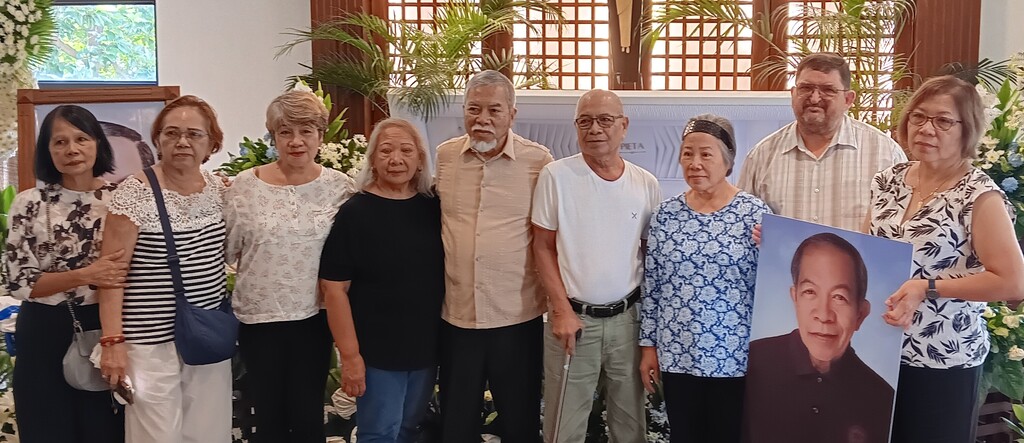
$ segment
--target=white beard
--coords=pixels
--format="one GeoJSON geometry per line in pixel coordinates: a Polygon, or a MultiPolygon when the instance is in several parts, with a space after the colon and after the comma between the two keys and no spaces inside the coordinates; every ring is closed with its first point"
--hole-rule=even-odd
{"type": "Polygon", "coordinates": [[[471,146],[474,150],[480,153],[486,153],[492,150],[497,147],[497,139],[489,142],[484,141],[474,140],[471,146]]]}

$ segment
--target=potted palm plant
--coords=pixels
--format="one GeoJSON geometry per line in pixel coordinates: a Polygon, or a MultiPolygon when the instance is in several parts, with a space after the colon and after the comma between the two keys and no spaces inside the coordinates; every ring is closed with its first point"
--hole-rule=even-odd
{"type": "Polygon", "coordinates": [[[512,54],[508,51],[494,50],[495,43],[509,36],[513,23],[524,23],[535,29],[534,25],[522,11],[539,11],[549,21],[562,22],[562,11],[541,0],[452,0],[436,9],[429,25],[423,27],[398,21],[387,21],[381,17],[363,12],[353,12],[305,30],[292,30],[290,34],[296,38],[281,47],[278,55],[285,54],[300,43],[325,40],[342,43],[354,51],[329,55],[315,63],[305,80],[311,84],[318,82],[364,96],[386,115],[388,95],[397,103],[428,119],[449,103],[451,91],[462,89],[471,74],[487,69],[514,73],[519,88],[547,86],[547,76],[543,65],[526,54],[512,54]]]}

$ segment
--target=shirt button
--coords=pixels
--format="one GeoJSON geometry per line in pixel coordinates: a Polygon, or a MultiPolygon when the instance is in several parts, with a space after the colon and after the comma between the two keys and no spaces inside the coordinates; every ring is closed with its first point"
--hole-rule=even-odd
{"type": "Polygon", "coordinates": [[[476,234],[477,237],[480,237],[481,235],[478,231],[476,234]]]}
{"type": "Polygon", "coordinates": [[[815,193],[819,193],[820,191],[820,189],[819,188],[815,188],[814,191],[815,193]]]}
{"type": "Polygon", "coordinates": [[[824,380],[820,377],[817,377],[816,381],[819,383],[820,383],[824,380]]]}
{"type": "Polygon", "coordinates": [[[812,407],[811,409],[814,414],[818,414],[819,413],[819,409],[816,407],[812,407]]]}
{"type": "Polygon", "coordinates": [[[475,260],[476,261],[478,262],[481,261],[481,257],[476,257],[475,260]]]}
{"type": "Polygon", "coordinates": [[[814,221],[818,221],[819,217],[817,216],[813,216],[812,219],[814,221]]]}

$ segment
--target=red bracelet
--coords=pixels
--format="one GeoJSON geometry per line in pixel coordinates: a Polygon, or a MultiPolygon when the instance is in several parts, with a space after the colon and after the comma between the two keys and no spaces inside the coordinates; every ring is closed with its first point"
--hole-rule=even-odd
{"type": "Polygon", "coordinates": [[[116,335],[105,336],[101,337],[99,342],[102,347],[108,347],[116,344],[125,342],[125,338],[124,334],[114,334],[116,335]]]}

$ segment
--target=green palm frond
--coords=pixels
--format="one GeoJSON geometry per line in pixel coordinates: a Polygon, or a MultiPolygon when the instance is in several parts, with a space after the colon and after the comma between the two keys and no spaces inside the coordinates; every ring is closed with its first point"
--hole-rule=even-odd
{"type": "Polygon", "coordinates": [[[514,73],[525,76],[521,82],[531,86],[546,85],[546,73],[538,72],[544,68],[542,64],[530,62],[527,55],[491,54],[480,55],[481,43],[491,36],[511,32],[514,23],[530,23],[525,14],[540,12],[546,22],[562,23],[564,17],[561,10],[539,0],[452,0],[435,9],[431,23],[422,27],[399,22],[388,22],[371,14],[351,13],[306,30],[291,29],[288,33],[293,39],[279,48],[278,56],[285,54],[299,44],[311,41],[330,41],[339,43],[348,50],[319,58],[307,78],[311,83],[317,81],[368,97],[376,106],[391,97],[398,104],[428,119],[449,104],[453,90],[462,89],[469,77],[480,70],[495,67],[511,67],[514,73]]]}
{"type": "Polygon", "coordinates": [[[36,0],[35,5],[40,14],[40,18],[37,22],[32,23],[28,30],[29,36],[38,36],[38,42],[33,50],[28,53],[26,60],[27,65],[32,69],[38,68],[47,62],[54,46],[53,39],[57,32],[57,27],[53,17],[52,0],[36,0]]]}
{"type": "Polygon", "coordinates": [[[307,30],[291,29],[284,34],[295,38],[279,47],[275,57],[279,57],[288,53],[296,46],[303,43],[314,41],[333,41],[351,46],[361,53],[376,57],[384,54],[383,48],[377,45],[369,36],[380,38],[387,44],[395,44],[401,38],[395,36],[402,34],[401,24],[389,24],[379,17],[373,15],[359,12],[344,16],[307,30]],[[362,31],[356,34],[353,30],[362,31]]]}
{"type": "Polygon", "coordinates": [[[670,1],[664,4],[658,14],[651,14],[651,18],[648,22],[647,31],[642,36],[642,41],[652,47],[670,24],[689,17],[703,17],[719,24],[717,32],[720,36],[729,36],[738,34],[744,30],[753,30],[759,27],[737,3],[712,0],[691,0],[687,1],[670,1]]]}
{"type": "Polygon", "coordinates": [[[535,21],[530,18],[535,13],[539,13],[543,21],[547,23],[553,23],[558,26],[565,25],[565,17],[561,8],[552,5],[548,1],[538,0],[480,0],[479,7],[482,13],[493,20],[520,23],[524,24],[534,33],[540,32],[535,21]]]}
{"type": "Polygon", "coordinates": [[[1009,68],[1009,60],[995,61],[985,58],[973,65],[967,65],[958,62],[946,64],[939,70],[938,74],[944,74],[953,75],[972,84],[982,84],[990,90],[997,90],[1005,79],[1016,80],[1016,74],[1013,70],[1009,68]]]}

